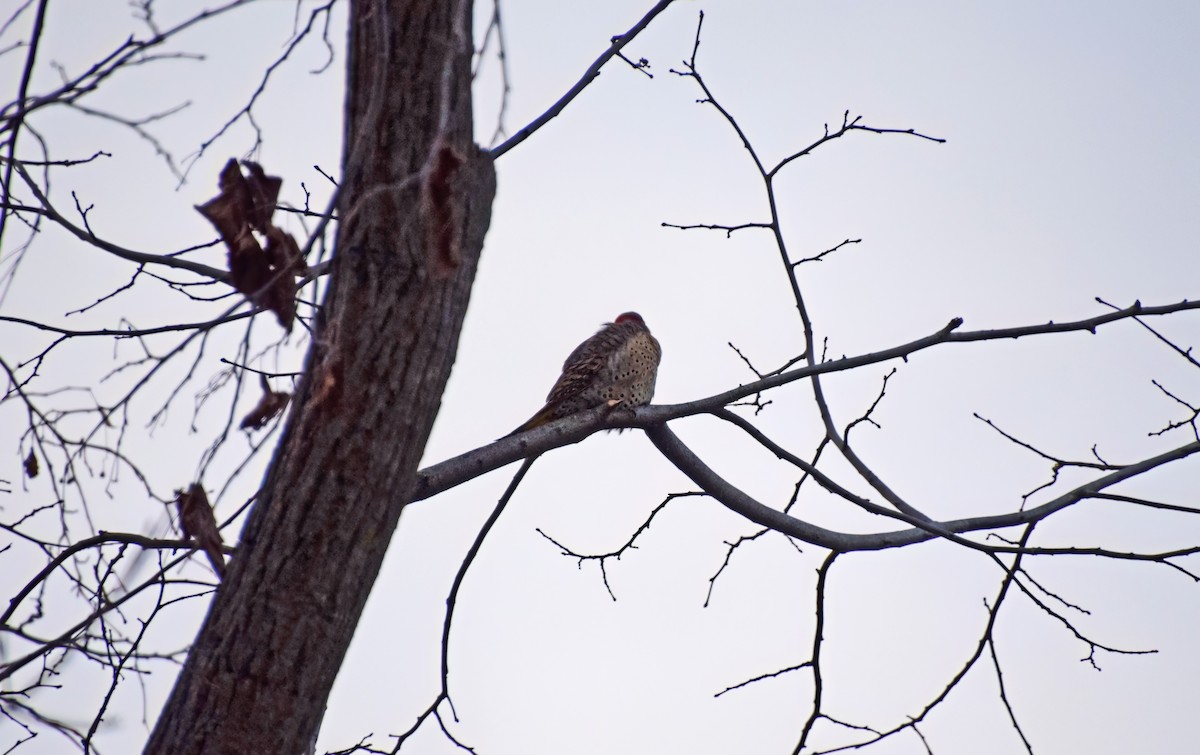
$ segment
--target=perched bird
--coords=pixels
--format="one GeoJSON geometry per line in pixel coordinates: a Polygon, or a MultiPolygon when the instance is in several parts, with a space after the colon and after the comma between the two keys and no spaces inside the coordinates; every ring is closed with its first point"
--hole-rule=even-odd
{"type": "Polygon", "coordinates": [[[226,566],[223,551],[223,544],[214,513],[203,488],[199,483],[193,483],[187,491],[177,491],[176,504],[178,508],[180,528],[185,538],[194,541],[205,552],[219,579],[223,578],[226,566]]]}
{"type": "Polygon", "coordinates": [[[660,344],[650,333],[642,317],[634,312],[625,312],[578,346],[564,362],[562,373],[549,393],[545,406],[511,434],[515,434],[535,428],[553,420],[607,403],[613,406],[636,407],[648,404],[653,396],[661,352],[660,344]]]}

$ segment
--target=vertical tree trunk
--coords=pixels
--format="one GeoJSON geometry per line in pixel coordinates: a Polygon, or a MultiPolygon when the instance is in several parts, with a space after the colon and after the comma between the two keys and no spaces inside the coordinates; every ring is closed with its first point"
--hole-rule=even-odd
{"type": "Polygon", "coordinates": [[[343,173],[334,269],[291,416],[230,568],[145,750],[149,753],[301,753],[312,745],[329,693],[413,482],[453,361],[495,189],[491,159],[472,145],[470,0],[351,0],[343,173]]]}

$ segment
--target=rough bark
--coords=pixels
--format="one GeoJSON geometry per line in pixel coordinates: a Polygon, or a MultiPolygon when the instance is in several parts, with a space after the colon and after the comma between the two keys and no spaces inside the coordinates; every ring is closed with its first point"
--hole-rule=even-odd
{"type": "Polygon", "coordinates": [[[299,753],[307,750],[316,734],[329,693],[415,477],[416,470],[450,372],[496,185],[490,158],[473,146],[470,101],[470,3],[433,0],[353,0],[350,5],[348,78],[339,228],[333,272],[293,411],[229,569],[145,750],[149,753],[299,753]]]}

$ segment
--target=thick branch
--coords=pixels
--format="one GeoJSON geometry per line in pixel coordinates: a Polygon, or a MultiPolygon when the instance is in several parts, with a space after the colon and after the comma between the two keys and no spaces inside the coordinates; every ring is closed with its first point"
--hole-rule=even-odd
{"type": "Polygon", "coordinates": [[[1200,302],[1185,301],[1174,304],[1146,307],[1138,304],[1120,311],[1082,320],[995,330],[956,332],[962,321],[956,319],[937,332],[901,345],[871,353],[806,366],[771,375],[724,392],[686,403],[643,407],[632,413],[609,414],[602,409],[581,413],[516,436],[510,436],[421,470],[411,500],[420,501],[523,458],[581,441],[594,432],[613,427],[646,429],[673,419],[714,412],[732,403],[765,391],[816,375],[838,372],[899,358],[948,342],[970,342],[1023,337],[1041,334],[1095,330],[1104,324],[1145,315],[1163,315],[1200,308],[1200,302]]]}
{"type": "MultiPolygon", "coordinates": [[[[929,540],[939,536],[927,528],[921,528],[866,534],[843,533],[807,523],[764,505],[719,476],[699,459],[670,429],[664,425],[646,429],[647,435],[665,457],[711,496],[732,510],[761,525],[818,546],[841,552],[865,550],[878,550],[909,545],[929,540]]],[[[1200,452],[1200,442],[1194,442],[1105,475],[1039,506],[1009,513],[931,523],[938,528],[954,534],[1003,528],[1040,521],[1056,512],[1124,480],[1132,478],[1163,465],[1200,452]]],[[[1003,546],[987,546],[987,550],[994,552],[1041,553],[1064,553],[1071,552],[1121,556],[1096,549],[1026,549],[1003,546]]]]}

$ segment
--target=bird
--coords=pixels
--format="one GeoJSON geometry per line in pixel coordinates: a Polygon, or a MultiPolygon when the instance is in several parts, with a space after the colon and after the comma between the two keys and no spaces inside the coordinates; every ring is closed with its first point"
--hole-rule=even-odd
{"type": "Polygon", "coordinates": [[[661,346],[650,332],[641,316],[635,312],[624,312],[574,349],[564,362],[561,374],[548,394],[545,406],[509,435],[515,435],[569,415],[605,404],[630,408],[647,405],[653,397],[658,367],[661,359],[661,346]]]}
{"type": "Polygon", "coordinates": [[[200,549],[204,551],[218,577],[223,579],[226,566],[223,551],[223,543],[213,510],[202,486],[198,483],[193,483],[187,491],[177,490],[176,504],[178,509],[180,528],[185,538],[196,542],[200,549]]]}

